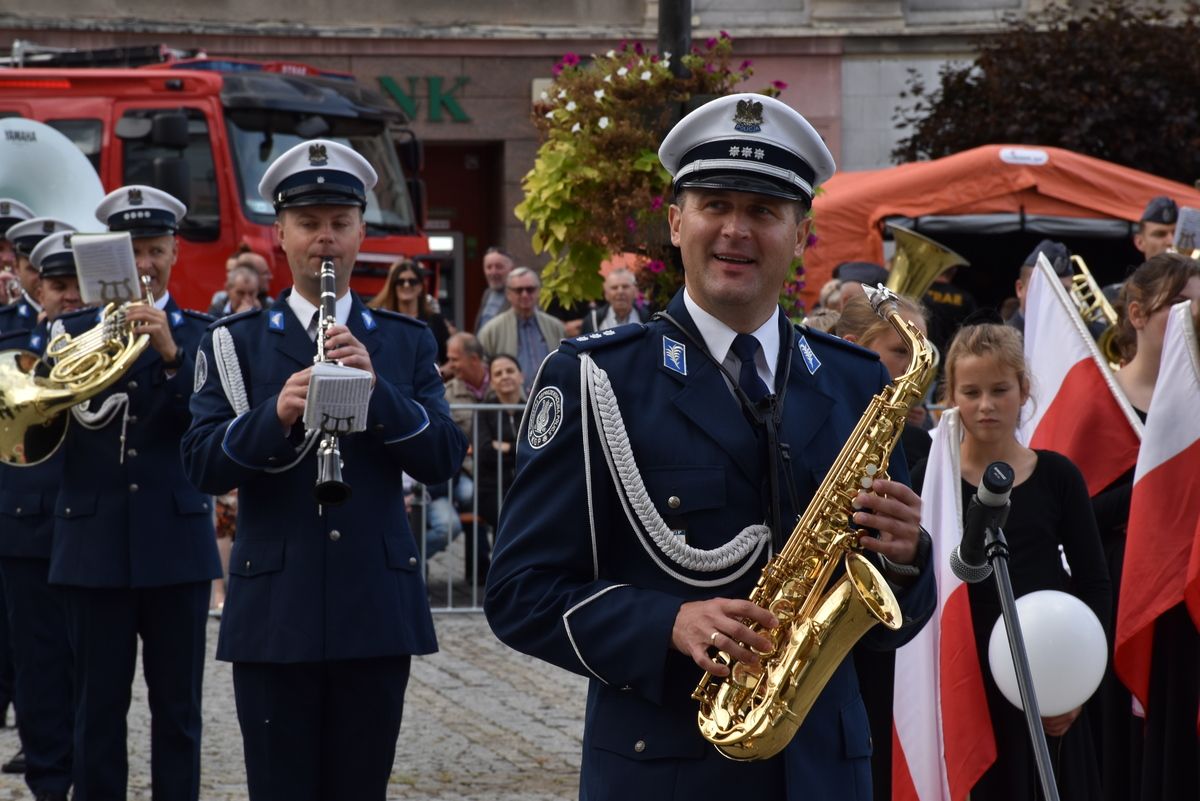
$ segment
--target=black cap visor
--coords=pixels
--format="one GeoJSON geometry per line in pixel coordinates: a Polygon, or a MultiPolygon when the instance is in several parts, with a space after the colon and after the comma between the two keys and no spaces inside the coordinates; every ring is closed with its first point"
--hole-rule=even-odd
{"type": "Polygon", "coordinates": [[[811,196],[798,186],[783,183],[762,175],[747,173],[709,173],[690,173],[676,183],[675,190],[691,188],[699,188],[752,193],[792,200],[809,202],[811,196]]]}

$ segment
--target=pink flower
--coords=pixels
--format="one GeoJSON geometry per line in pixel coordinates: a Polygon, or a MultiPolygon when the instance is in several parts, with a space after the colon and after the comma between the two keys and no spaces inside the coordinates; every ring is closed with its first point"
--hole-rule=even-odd
{"type": "Polygon", "coordinates": [[[639,42],[635,42],[634,46],[634,50],[637,55],[643,55],[645,51],[643,46],[640,41],[639,42]]]}
{"type": "Polygon", "coordinates": [[[579,64],[580,60],[578,55],[572,52],[568,52],[562,57],[561,61],[564,66],[574,66],[579,64]]]}
{"type": "Polygon", "coordinates": [[[721,40],[727,40],[731,39],[730,35],[726,31],[722,30],[718,33],[721,40]]]}
{"type": "Polygon", "coordinates": [[[814,234],[810,233],[807,238],[806,243],[806,247],[814,247],[819,243],[819,238],[814,234]]]}
{"type": "Polygon", "coordinates": [[[747,59],[742,61],[739,67],[739,71],[744,71],[749,68],[753,64],[752,60],[747,59]]]}
{"type": "Polygon", "coordinates": [[[663,272],[665,265],[663,261],[655,259],[657,260],[652,260],[646,264],[646,268],[651,272],[657,274],[663,272]]]}
{"type": "Polygon", "coordinates": [[[627,217],[625,222],[627,228],[631,233],[636,231],[638,226],[636,220],[632,217],[627,217]]]}
{"type": "Polygon", "coordinates": [[[780,80],[776,80],[772,82],[772,86],[776,89],[781,91],[789,87],[786,82],[780,80]]]}
{"type": "Polygon", "coordinates": [[[717,69],[716,65],[711,63],[706,65],[706,71],[709,73],[715,73],[717,69]]]}
{"type": "Polygon", "coordinates": [[[716,46],[717,42],[717,39],[709,37],[711,38],[706,39],[706,47],[710,49],[716,46]]]}
{"type": "Polygon", "coordinates": [[[662,207],[664,203],[664,198],[660,195],[653,198],[651,202],[650,207],[652,211],[659,211],[662,207]]]}

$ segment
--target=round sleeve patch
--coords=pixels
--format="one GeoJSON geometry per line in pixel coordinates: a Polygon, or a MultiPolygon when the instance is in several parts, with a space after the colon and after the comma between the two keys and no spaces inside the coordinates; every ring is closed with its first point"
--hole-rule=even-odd
{"type": "Polygon", "coordinates": [[[193,393],[199,393],[206,383],[208,371],[207,360],[205,352],[201,349],[197,353],[195,361],[193,393]]]}
{"type": "Polygon", "coordinates": [[[532,449],[540,449],[550,442],[560,429],[563,419],[563,395],[557,387],[549,386],[538,392],[532,402],[527,438],[532,449]]]}

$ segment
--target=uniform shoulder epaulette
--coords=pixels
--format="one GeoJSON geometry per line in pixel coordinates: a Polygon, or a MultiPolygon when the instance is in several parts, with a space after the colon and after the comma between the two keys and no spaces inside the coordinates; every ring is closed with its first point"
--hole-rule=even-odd
{"type": "Polygon", "coordinates": [[[200,311],[189,309],[181,309],[180,311],[186,316],[196,319],[205,323],[205,324],[209,324],[218,319],[213,315],[200,311]]]}
{"type": "Polygon", "coordinates": [[[427,323],[414,317],[398,312],[386,309],[368,307],[366,310],[372,315],[391,320],[396,320],[420,327],[428,327],[427,323]]]}
{"type": "Polygon", "coordinates": [[[861,358],[876,362],[880,361],[879,356],[876,352],[826,332],[814,329],[801,325],[796,325],[795,329],[797,333],[803,336],[810,342],[839,348],[861,358]]]}
{"type": "Polygon", "coordinates": [[[630,323],[601,331],[563,339],[559,346],[559,350],[570,353],[578,353],[594,350],[638,338],[644,335],[648,328],[644,323],[630,323]]]}
{"type": "MultiPolygon", "coordinates": [[[[241,320],[250,319],[262,313],[263,309],[251,309],[242,312],[214,319],[205,315],[205,318],[211,321],[208,327],[210,331],[230,324],[241,320]]],[[[199,316],[199,313],[187,312],[199,316]]]]}

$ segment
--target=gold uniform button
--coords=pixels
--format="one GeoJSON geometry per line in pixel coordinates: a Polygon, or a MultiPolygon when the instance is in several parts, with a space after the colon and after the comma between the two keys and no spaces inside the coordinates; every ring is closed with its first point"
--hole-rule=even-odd
{"type": "Polygon", "coordinates": [[[138,492],[139,488],[138,484],[134,483],[129,485],[129,490],[132,494],[138,492]]]}
{"type": "Polygon", "coordinates": [[[680,507],[681,501],[679,497],[673,495],[668,498],[667,503],[670,509],[676,509],[680,507]]]}
{"type": "Polygon", "coordinates": [[[638,753],[643,753],[646,747],[646,744],[644,740],[638,740],[634,745],[634,751],[638,753]]]}
{"type": "Polygon", "coordinates": [[[329,532],[329,539],[332,541],[337,542],[341,536],[340,531],[334,529],[329,532]]]}

